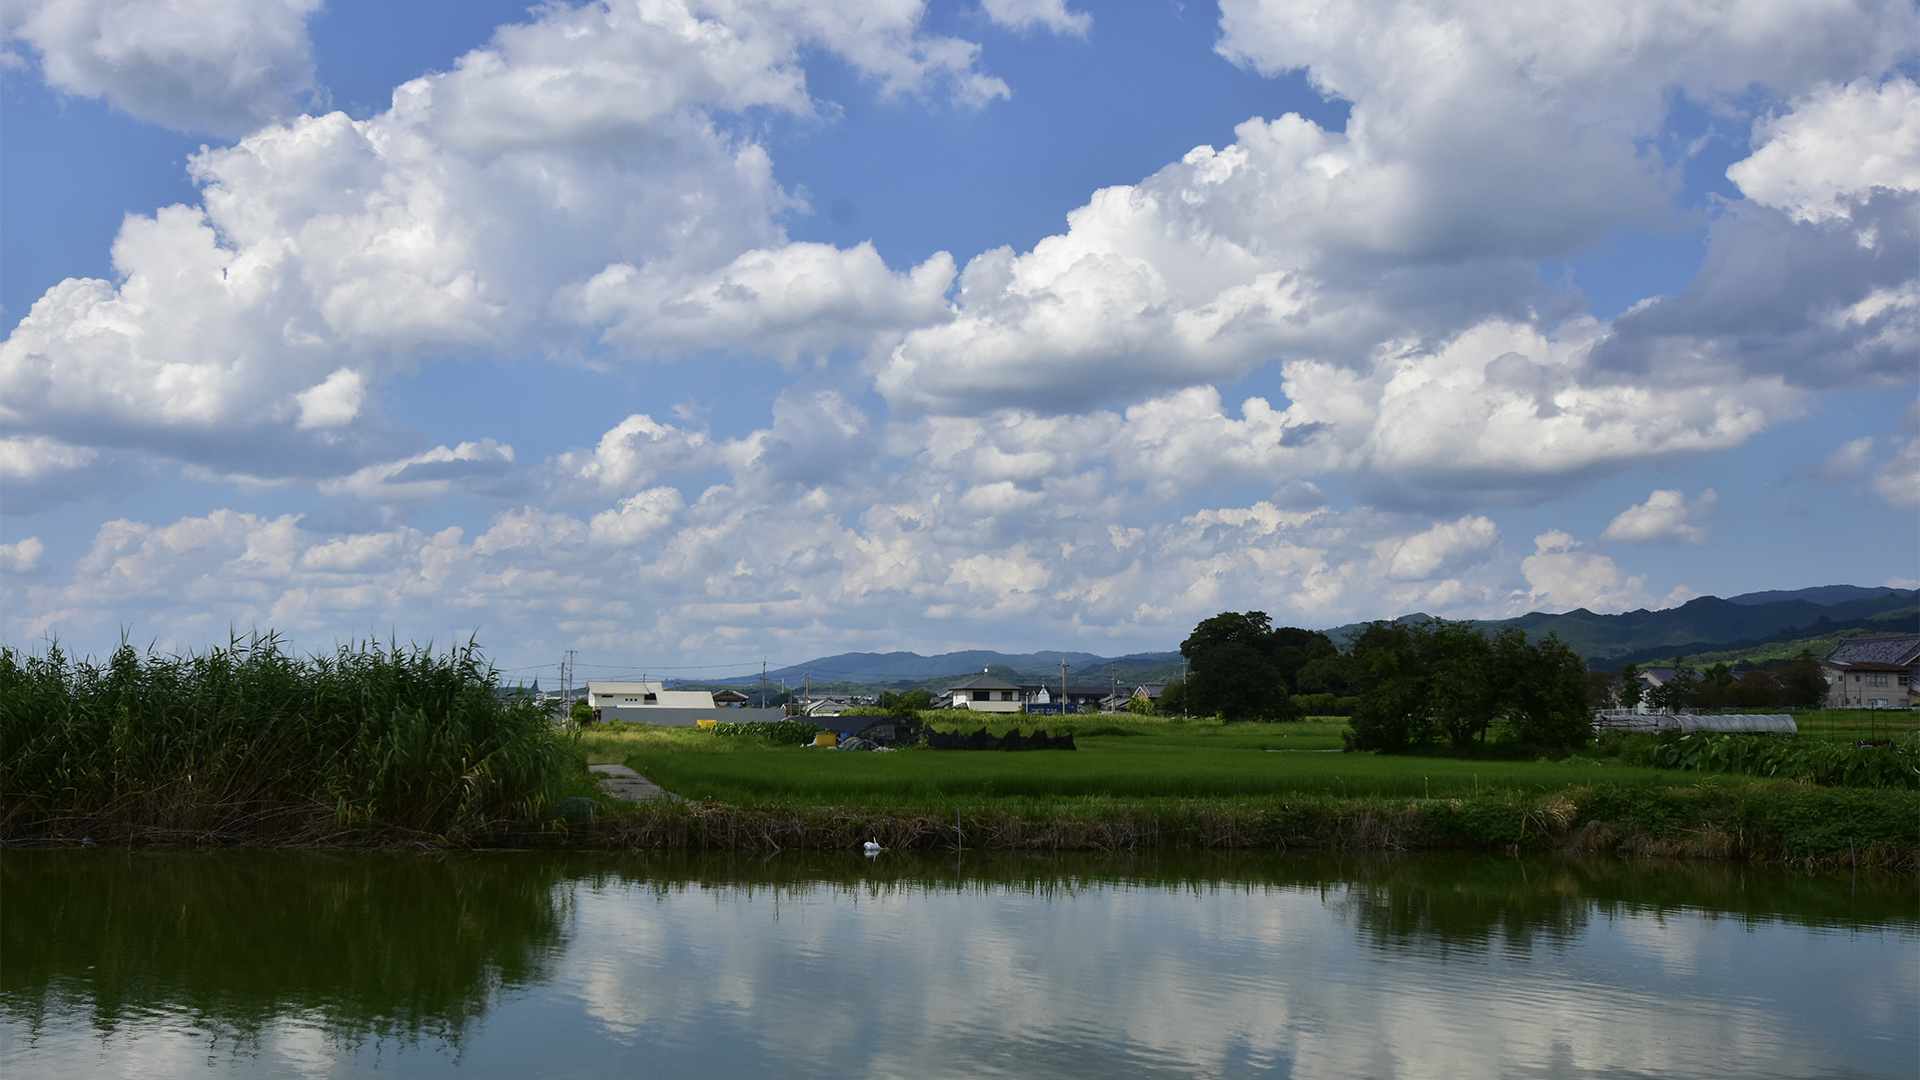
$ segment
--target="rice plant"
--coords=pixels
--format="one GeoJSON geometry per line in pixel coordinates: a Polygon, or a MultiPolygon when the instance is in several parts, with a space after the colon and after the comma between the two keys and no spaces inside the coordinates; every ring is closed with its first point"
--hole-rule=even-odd
{"type": "Polygon", "coordinates": [[[103,836],[220,840],[321,838],[345,830],[399,830],[443,836],[469,836],[503,822],[538,822],[549,818],[575,750],[533,702],[500,699],[492,692],[496,674],[473,643],[447,651],[364,642],[301,660],[285,653],[277,636],[267,633],[188,655],[141,654],[124,642],[104,664],[70,658],[55,644],[38,656],[0,645],[0,838],[60,833],[82,828],[103,836]]]}

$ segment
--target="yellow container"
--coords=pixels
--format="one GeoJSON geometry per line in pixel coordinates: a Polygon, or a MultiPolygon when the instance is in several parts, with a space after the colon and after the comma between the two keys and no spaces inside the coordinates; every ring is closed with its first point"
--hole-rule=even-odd
{"type": "Polygon", "coordinates": [[[716,728],[720,722],[716,719],[709,718],[707,719],[701,719],[697,720],[697,726],[702,729],[709,730],[716,728]]]}
{"type": "Polygon", "coordinates": [[[835,734],[831,732],[821,732],[816,734],[814,744],[817,746],[832,746],[837,745],[838,740],[835,734]]]}

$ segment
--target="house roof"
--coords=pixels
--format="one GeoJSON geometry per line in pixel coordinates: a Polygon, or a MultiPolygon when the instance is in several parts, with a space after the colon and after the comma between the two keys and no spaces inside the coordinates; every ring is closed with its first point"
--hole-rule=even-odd
{"type": "Polygon", "coordinates": [[[1841,642],[1823,661],[1836,667],[1862,668],[1876,666],[1906,668],[1920,661],[1920,634],[1895,637],[1854,639],[1841,642]]]}
{"type": "Polygon", "coordinates": [[[638,695],[650,693],[659,693],[663,688],[662,683],[655,681],[625,681],[589,680],[587,687],[590,694],[599,695],[638,695]]]}
{"type": "Polygon", "coordinates": [[[984,672],[970,677],[965,680],[949,684],[950,690],[1021,690],[1019,686],[984,672]]]}
{"type": "Polygon", "coordinates": [[[1156,699],[1163,695],[1166,684],[1162,683],[1149,683],[1138,686],[1134,694],[1156,699]]]}

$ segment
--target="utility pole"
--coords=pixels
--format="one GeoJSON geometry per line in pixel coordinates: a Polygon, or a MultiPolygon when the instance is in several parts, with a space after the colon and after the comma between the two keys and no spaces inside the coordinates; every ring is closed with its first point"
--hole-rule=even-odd
{"type": "Polygon", "coordinates": [[[1182,674],[1181,678],[1182,686],[1182,715],[1183,719],[1187,718],[1188,712],[1187,707],[1188,691],[1188,659],[1183,656],[1182,663],[1182,674]]]}
{"type": "Polygon", "coordinates": [[[760,707],[764,709],[768,706],[767,681],[767,664],[766,659],[763,655],[763,667],[761,689],[760,707]]]}
{"type": "Polygon", "coordinates": [[[567,649],[561,668],[562,697],[568,725],[572,726],[572,716],[574,663],[577,650],[567,649]]]}
{"type": "Polygon", "coordinates": [[[1068,663],[1063,659],[1060,665],[1062,670],[1061,715],[1066,715],[1070,708],[1067,686],[1067,679],[1068,663]]]}
{"type": "Polygon", "coordinates": [[[1110,699],[1117,697],[1117,671],[1110,663],[1110,699]]]}

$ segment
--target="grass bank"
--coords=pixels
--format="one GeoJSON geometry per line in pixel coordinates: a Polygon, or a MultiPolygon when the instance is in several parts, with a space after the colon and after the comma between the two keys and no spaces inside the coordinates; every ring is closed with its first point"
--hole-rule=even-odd
{"type": "Polygon", "coordinates": [[[1448,849],[1754,861],[1821,869],[1865,868],[1907,873],[1920,870],[1920,793],[1826,789],[1603,786],[1539,794],[1509,793],[1426,800],[1324,796],[1222,800],[1002,800],[950,810],[795,804],[654,803],[603,818],[569,840],[585,847],[759,851],[854,850],[870,838],[895,851],[1133,851],[1149,849],[1398,851],[1448,849]]]}
{"type": "Polygon", "coordinates": [[[291,657],[268,635],[187,656],[142,655],[124,645],[104,664],[70,660],[55,646],[39,657],[0,646],[0,839],[70,838],[217,843],[327,844],[410,837],[462,843],[502,829],[524,831],[548,820],[570,787],[588,787],[578,749],[530,703],[498,701],[492,689],[493,674],[472,645],[444,652],[367,644],[309,658],[291,657]]]}

